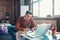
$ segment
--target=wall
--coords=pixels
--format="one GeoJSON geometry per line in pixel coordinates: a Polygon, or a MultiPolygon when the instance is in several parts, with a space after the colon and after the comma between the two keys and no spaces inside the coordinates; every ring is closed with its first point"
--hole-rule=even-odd
{"type": "Polygon", "coordinates": [[[9,14],[9,20],[11,24],[15,24],[15,23],[17,19],[20,15],[20,5],[21,5],[24,5],[25,3],[25,1],[23,0],[5,0],[0,0],[0,17],[5,20],[6,14],[7,11],[9,14]],[[21,1],[21,4],[20,3],[20,1],[21,1]]]}
{"type": "Polygon", "coordinates": [[[6,16],[6,12],[8,12],[10,21],[10,24],[12,22],[13,24],[14,17],[13,19],[14,15],[13,17],[14,13],[13,7],[14,5],[13,6],[14,1],[12,0],[0,0],[0,18],[2,18],[2,20],[5,20],[6,16]]]}
{"type": "Polygon", "coordinates": [[[7,1],[5,0],[0,0],[0,18],[5,18],[5,14],[7,11],[7,1]]]}
{"type": "Polygon", "coordinates": [[[8,10],[10,18],[10,22],[11,24],[14,23],[14,0],[8,0],[9,5],[8,6],[8,10]]]}

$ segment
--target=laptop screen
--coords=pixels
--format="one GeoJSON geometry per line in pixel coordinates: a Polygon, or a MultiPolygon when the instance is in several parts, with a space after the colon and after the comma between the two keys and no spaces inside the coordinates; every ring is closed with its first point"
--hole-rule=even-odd
{"type": "Polygon", "coordinates": [[[40,36],[44,36],[46,32],[47,32],[51,25],[52,24],[40,24],[42,25],[37,25],[37,28],[35,32],[35,37],[40,36]]]}

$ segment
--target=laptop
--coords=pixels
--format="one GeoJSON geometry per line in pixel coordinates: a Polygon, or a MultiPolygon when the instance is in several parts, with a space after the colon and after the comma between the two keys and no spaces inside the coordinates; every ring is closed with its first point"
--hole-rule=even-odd
{"type": "Polygon", "coordinates": [[[52,24],[39,24],[41,25],[37,25],[37,27],[35,31],[34,32],[30,31],[26,33],[26,37],[27,36],[31,38],[39,37],[44,36],[49,29],[51,25],[52,24]]]}

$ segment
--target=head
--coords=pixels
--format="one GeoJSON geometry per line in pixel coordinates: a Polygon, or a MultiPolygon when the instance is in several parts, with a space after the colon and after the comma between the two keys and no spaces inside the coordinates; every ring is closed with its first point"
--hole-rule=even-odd
{"type": "Polygon", "coordinates": [[[28,19],[32,18],[32,12],[28,11],[26,11],[26,13],[24,17],[28,19]]]}

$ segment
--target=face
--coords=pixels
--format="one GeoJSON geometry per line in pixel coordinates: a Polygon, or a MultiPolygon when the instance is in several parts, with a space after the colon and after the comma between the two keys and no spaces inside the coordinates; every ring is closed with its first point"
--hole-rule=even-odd
{"type": "Polygon", "coordinates": [[[26,14],[25,17],[26,19],[30,20],[32,18],[32,14],[26,14]]]}

